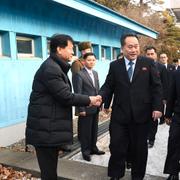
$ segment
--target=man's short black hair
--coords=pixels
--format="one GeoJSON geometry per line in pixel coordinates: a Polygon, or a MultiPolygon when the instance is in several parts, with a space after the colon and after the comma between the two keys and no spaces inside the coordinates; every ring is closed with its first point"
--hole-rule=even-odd
{"type": "Polygon", "coordinates": [[[129,34],[124,34],[122,35],[120,40],[122,48],[125,44],[125,39],[128,37],[134,37],[138,39],[136,40],[139,40],[138,36],[134,33],[127,33],[129,34]]]}
{"type": "Polygon", "coordinates": [[[175,63],[178,63],[178,59],[173,59],[174,64],[175,63]]]}
{"type": "Polygon", "coordinates": [[[89,53],[85,53],[83,57],[83,59],[85,59],[89,56],[94,56],[96,59],[96,55],[92,52],[87,52],[89,53]]]}
{"type": "Polygon", "coordinates": [[[146,46],[145,48],[145,52],[147,52],[149,50],[155,49],[154,50],[157,54],[157,49],[153,46],[146,46]]]}
{"type": "Polygon", "coordinates": [[[55,34],[51,37],[50,42],[50,52],[52,53],[56,53],[57,49],[57,47],[65,48],[68,44],[68,40],[69,41],[73,43],[73,40],[71,36],[63,34],[55,34]]]}
{"type": "Polygon", "coordinates": [[[168,54],[164,52],[160,52],[159,55],[166,54],[168,57],[168,54]]]}

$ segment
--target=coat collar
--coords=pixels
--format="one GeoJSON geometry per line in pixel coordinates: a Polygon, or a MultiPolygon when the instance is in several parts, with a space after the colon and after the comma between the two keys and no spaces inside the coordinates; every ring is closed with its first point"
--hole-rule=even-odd
{"type": "Polygon", "coordinates": [[[98,88],[98,84],[97,83],[98,79],[97,78],[94,70],[92,70],[92,72],[94,76],[94,80],[95,86],[94,86],[91,78],[86,68],[84,68],[83,67],[82,72],[84,72],[85,75],[89,81],[89,82],[93,88],[98,88]]]}
{"type": "Polygon", "coordinates": [[[65,74],[67,74],[70,68],[70,64],[67,62],[63,60],[54,53],[51,53],[50,55],[50,59],[51,57],[53,61],[54,60],[62,69],[65,74]]]}

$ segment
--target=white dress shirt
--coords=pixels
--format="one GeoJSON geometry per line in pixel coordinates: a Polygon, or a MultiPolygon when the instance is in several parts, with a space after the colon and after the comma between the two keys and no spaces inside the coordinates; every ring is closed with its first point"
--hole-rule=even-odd
{"type": "Polygon", "coordinates": [[[95,83],[93,71],[85,67],[85,68],[87,71],[92,80],[94,87],[95,85],[95,83]]]}
{"type": "MultiPolygon", "coordinates": [[[[132,59],[133,64],[132,67],[133,71],[130,81],[132,81],[133,76],[136,63],[137,59],[133,60],[132,59]]],[[[126,68],[127,72],[130,66],[129,64],[130,60],[129,60],[125,57],[124,56],[126,68]]]]}

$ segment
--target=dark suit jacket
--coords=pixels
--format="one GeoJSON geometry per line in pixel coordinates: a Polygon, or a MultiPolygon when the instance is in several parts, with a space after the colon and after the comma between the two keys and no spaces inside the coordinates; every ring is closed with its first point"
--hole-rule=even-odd
{"type": "Polygon", "coordinates": [[[170,91],[167,103],[166,113],[165,116],[169,118],[171,118],[173,114],[173,112],[176,117],[175,119],[177,119],[180,123],[180,69],[178,70],[177,70],[173,72],[172,81],[170,88],[170,91]]]}
{"type": "MultiPolygon", "coordinates": [[[[95,87],[93,84],[92,80],[87,71],[84,67],[83,69],[74,75],[73,82],[74,92],[77,93],[86,95],[93,96],[97,95],[99,90],[99,81],[97,72],[93,70],[94,79],[95,83],[95,87]]],[[[80,112],[86,112],[87,115],[97,113],[99,108],[95,107],[77,107],[77,111],[80,112]]]]}
{"type": "Polygon", "coordinates": [[[171,64],[167,64],[167,71],[170,72],[174,71],[175,70],[175,66],[171,64]]]}
{"type": "Polygon", "coordinates": [[[162,85],[163,89],[163,99],[166,100],[167,100],[168,94],[168,80],[169,82],[168,77],[168,72],[164,64],[163,66],[161,63],[157,62],[155,63],[159,72],[162,85]]]}
{"type": "Polygon", "coordinates": [[[169,87],[171,86],[172,81],[172,77],[173,71],[175,71],[176,70],[174,65],[170,64],[167,64],[167,69],[166,67],[168,74],[168,89],[169,91],[169,87]]]}
{"type": "Polygon", "coordinates": [[[162,87],[158,71],[154,63],[151,59],[144,57],[138,57],[135,67],[132,82],[130,82],[126,68],[125,61],[124,59],[114,61],[110,64],[110,68],[104,84],[101,88],[99,94],[102,95],[104,102],[106,99],[106,97],[111,97],[114,92],[114,97],[112,109],[111,122],[115,121],[124,124],[130,123],[132,120],[137,123],[143,123],[151,119],[152,114],[152,110],[156,110],[161,111],[162,107],[162,87]]]}

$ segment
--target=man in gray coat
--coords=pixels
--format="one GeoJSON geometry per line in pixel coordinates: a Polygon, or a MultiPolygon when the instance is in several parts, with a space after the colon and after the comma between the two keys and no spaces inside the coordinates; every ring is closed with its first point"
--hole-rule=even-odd
{"type": "MultiPolygon", "coordinates": [[[[97,107],[87,107],[83,106],[77,108],[79,118],[78,121],[78,136],[81,144],[81,148],[82,154],[84,160],[89,161],[91,160],[90,154],[95,154],[100,155],[104,154],[104,152],[99,150],[96,145],[97,140],[98,124],[98,120],[99,108],[97,107]]],[[[93,96],[97,95],[99,90],[99,81],[97,72],[93,70],[96,60],[95,54],[91,53],[86,53],[83,58],[84,58],[84,68],[80,71],[74,75],[74,79],[73,84],[74,88],[74,92],[86,95],[93,96]]]]}

